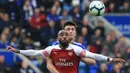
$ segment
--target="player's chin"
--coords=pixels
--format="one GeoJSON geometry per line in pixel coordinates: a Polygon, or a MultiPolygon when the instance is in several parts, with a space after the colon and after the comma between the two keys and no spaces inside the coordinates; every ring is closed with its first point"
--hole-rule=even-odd
{"type": "Polygon", "coordinates": [[[64,46],[67,46],[69,44],[67,43],[69,42],[65,41],[61,43],[63,47],[64,46]]]}

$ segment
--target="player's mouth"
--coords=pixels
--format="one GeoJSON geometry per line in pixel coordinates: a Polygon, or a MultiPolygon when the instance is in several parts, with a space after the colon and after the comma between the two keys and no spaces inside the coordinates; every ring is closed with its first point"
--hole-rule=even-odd
{"type": "Polygon", "coordinates": [[[64,42],[67,42],[67,40],[65,39],[61,40],[64,42]]]}

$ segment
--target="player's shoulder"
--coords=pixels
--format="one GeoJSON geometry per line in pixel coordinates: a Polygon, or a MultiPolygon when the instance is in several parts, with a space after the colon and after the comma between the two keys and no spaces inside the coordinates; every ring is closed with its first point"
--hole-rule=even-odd
{"type": "Polygon", "coordinates": [[[83,50],[81,47],[71,44],[69,44],[70,48],[68,49],[73,49],[76,54],[83,50]]]}
{"type": "Polygon", "coordinates": [[[77,42],[73,42],[74,45],[82,45],[82,44],[77,42]]]}
{"type": "Polygon", "coordinates": [[[73,45],[75,45],[82,48],[82,49],[86,49],[85,48],[82,44],[77,42],[73,42],[73,45]]]}
{"type": "Polygon", "coordinates": [[[81,47],[73,44],[69,44],[70,47],[76,49],[83,49],[81,47]]]}
{"type": "Polygon", "coordinates": [[[50,49],[59,48],[59,45],[51,45],[53,46],[49,46],[45,49],[50,49]]]}
{"type": "Polygon", "coordinates": [[[54,41],[52,45],[58,45],[59,43],[59,41],[55,41],[55,43],[54,41]]]}

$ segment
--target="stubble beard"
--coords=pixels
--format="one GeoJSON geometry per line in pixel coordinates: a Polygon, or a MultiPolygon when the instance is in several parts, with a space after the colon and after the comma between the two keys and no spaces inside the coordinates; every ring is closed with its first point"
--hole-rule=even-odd
{"type": "Polygon", "coordinates": [[[67,42],[65,42],[59,41],[61,48],[65,48],[64,49],[68,47],[69,43],[67,42]]]}

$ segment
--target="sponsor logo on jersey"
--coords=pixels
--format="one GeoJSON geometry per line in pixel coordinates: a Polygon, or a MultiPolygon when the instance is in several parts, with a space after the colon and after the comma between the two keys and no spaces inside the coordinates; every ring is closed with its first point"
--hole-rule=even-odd
{"type": "Polygon", "coordinates": [[[52,52],[56,55],[57,55],[57,52],[52,52]]]}
{"type": "Polygon", "coordinates": [[[59,58],[59,61],[57,61],[56,60],[55,65],[60,66],[73,66],[74,65],[72,61],[67,61],[67,59],[65,58],[59,58]]]}
{"type": "Polygon", "coordinates": [[[60,66],[73,66],[74,65],[73,62],[55,62],[55,65],[60,66]]]}

